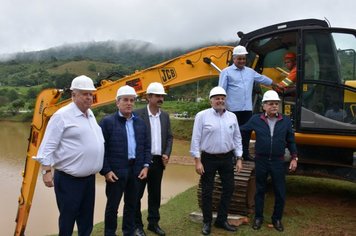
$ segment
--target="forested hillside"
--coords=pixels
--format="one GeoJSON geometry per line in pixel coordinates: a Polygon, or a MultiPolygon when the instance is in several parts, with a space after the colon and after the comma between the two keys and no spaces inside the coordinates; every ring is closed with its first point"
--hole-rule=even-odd
{"type": "MultiPolygon", "coordinates": [[[[66,45],[41,51],[19,53],[12,55],[11,59],[0,62],[0,118],[5,117],[12,116],[20,112],[27,113],[31,116],[31,111],[38,92],[45,88],[69,88],[71,80],[78,75],[84,74],[89,76],[96,82],[109,77],[112,81],[132,73],[136,70],[144,69],[162,62],[176,57],[185,53],[208,45],[201,45],[193,48],[181,49],[164,49],[160,48],[156,45],[146,42],[131,40],[132,41],[116,42],[112,41],[106,42],[93,42],[87,43],[66,45]]],[[[191,99],[201,96],[206,96],[208,90],[213,86],[217,84],[217,80],[210,80],[175,88],[169,91],[169,97],[166,99],[173,99],[182,98],[191,99]]],[[[209,45],[222,45],[227,43],[213,43],[209,45]]]]}

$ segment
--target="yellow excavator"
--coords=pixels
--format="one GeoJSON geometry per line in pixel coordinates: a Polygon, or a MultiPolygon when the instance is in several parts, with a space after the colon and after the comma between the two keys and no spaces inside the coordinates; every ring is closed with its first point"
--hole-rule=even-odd
{"type": "MultiPolygon", "coordinates": [[[[238,32],[240,39],[239,44],[245,46],[249,52],[248,57],[248,65],[260,73],[268,76],[277,82],[281,81],[286,75],[283,62],[283,55],[287,52],[295,52],[297,56],[297,83],[289,90],[294,92],[281,94],[282,102],[282,112],[292,119],[295,131],[299,154],[298,174],[326,176],[356,182],[356,79],[355,75],[356,53],[356,29],[331,28],[325,20],[307,19],[273,25],[245,34],[238,32]]],[[[166,90],[203,79],[217,78],[221,70],[231,64],[232,52],[232,46],[211,46],[194,51],[144,70],[135,73],[115,81],[103,80],[95,92],[93,108],[108,104],[114,101],[117,89],[124,85],[129,85],[135,88],[138,95],[143,95],[151,82],[159,82],[163,84],[166,90]]],[[[39,163],[31,158],[36,155],[50,117],[60,108],[69,103],[70,99],[60,101],[63,91],[59,89],[46,89],[39,94],[36,101],[29,140],[22,184],[20,192],[16,222],[15,235],[24,235],[34,195],[39,168],[39,163]]],[[[254,111],[259,112],[262,91],[266,88],[255,86],[254,101],[254,111]]],[[[242,182],[247,184],[252,173],[252,167],[247,166],[247,173],[242,182]]],[[[246,191],[238,196],[246,199],[246,191]]]]}

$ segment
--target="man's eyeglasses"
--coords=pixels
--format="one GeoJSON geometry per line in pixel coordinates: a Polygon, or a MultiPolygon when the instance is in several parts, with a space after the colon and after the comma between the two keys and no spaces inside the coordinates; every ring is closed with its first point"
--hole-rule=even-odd
{"type": "Polygon", "coordinates": [[[265,103],[270,106],[277,105],[275,106],[279,105],[279,102],[267,102],[265,103]]]}

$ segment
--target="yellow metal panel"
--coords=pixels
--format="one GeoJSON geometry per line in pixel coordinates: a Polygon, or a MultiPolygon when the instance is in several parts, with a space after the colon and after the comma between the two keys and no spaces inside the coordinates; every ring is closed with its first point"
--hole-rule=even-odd
{"type": "MultiPolygon", "coordinates": [[[[344,99],[344,103],[356,103],[356,93],[351,92],[346,90],[345,92],[344,99]]],[[[346,85],[356,88],[356,81],[346,81],[345,84],[346,85]]]]}

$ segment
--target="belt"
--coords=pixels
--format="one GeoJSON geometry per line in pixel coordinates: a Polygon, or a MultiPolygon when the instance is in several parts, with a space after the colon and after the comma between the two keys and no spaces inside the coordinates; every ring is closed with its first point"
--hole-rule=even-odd
{"type": "Polygon", "coordinates": [[[222,158],[233,157],[234,155],[234,153],[232,149],[231,151],[224,153],[218,153],[214,154],[208,153],[204,151],[202,151],[202,155],[209,157],[215,157],[222,158]]]}
{"type": "Polygon", "coordinates": [[[130,159],[128,159],[128,162],[129,166],[133,166],[135,163],[136,159],[134,158],[130,159]]]}
{"type": "Polygon", "coordinates": [[[65,176],[72,178],[79,179],[84,179],[94,176],[92,175],[91,175],[83,177],[78,177],[71,175],[59,170],[56,170],[54,171],[60,175],[65,176]]]}

